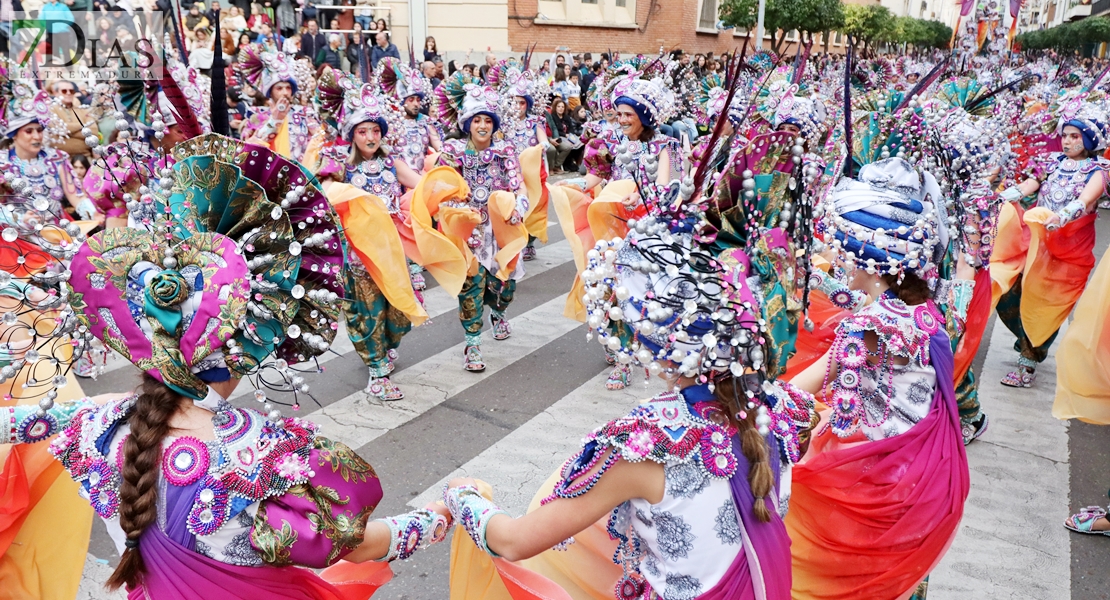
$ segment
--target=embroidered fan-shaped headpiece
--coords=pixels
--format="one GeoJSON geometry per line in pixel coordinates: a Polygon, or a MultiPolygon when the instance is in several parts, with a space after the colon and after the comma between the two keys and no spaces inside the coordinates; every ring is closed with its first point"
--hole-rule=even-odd
{"type": "MultiPolygon", "coordinates": [[[[343,258],[335,217],[325,197],[299,165],[267,150],[212,133],[176,145],[174,168],[164,169],[156,191],[143,195],[135,211],[154,224],[151,230],[111,229],[91,237],[72,262],[73,307],[84,325],[109,347],[186,397],[204,398],[207,383],[256,374],[255,387],[306,393],[308,387],[290,365],[310,360],[326,350],[336,334],[343,258]],[[266,376],[272,371],[280,376],[277,382],[266,376]]],[[[265,391],[257,389],[256,399],[266,401],[265,391]]]]}

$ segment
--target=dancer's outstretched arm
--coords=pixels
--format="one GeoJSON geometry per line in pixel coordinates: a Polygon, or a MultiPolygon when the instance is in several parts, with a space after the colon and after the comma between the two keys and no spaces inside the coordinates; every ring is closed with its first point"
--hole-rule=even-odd
{"type": "MultiPolygon", "coordinates": [[[[450,482],[448,493],[463,497],[462,503],[476,516],[471,525],[459,519],[458,524],[467,528],[479,546],[489,550],[494,554],[513,561],[529,558],[547,550],[586,529],[618,506],[631,499],[642,498],[652,503],[661,501],[664,494],[665,479],[663,465],[649,461],[632,463],[622,459],[612,465],[588,492],[573,498],[558,498],[519,518],[512,518],[485,499],[466,494],[467,488],[476,490],[476,482],[472,479],[455,479],[450,482]]],[[[600,470],[613,450],[608,448],[592,470],[575,479],[586,481],[600,470]]]]}

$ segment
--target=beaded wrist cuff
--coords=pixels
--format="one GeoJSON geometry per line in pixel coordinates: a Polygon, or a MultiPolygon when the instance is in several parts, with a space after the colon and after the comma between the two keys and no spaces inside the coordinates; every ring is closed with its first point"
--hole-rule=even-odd
{"type": "Polygon", "coordinates": [[[375,562],[391,562],[395,560],[405,560],[412,556],[417,550],[426,548],[445,539],[449,528],[447,519],[438,513],[425,509],[419,509],[408,513],[378,520],[389,527],[391,535],[391,542],[387,554],[375,562]]]}
{"type": "Polygon", "coordinates": [[[456,488],[449,488],[444,490],[444,500],[456,522],[465,529],[478,547],[492,556],[499,556],[489,548],[486,542],[486,529],[490,520],[496,514],[509,514],[498,507],[491,501],[482,496],[475,486],[461,486],[456,488]]]}
{"type": "Polygon", "coordinates": [[[1086,209],[1086,205],[1081,200],[1073,200],[1063,207],[1058,213],[1061,220],[1059,227],[1061,227],[1082,216],[1086,209]]]}

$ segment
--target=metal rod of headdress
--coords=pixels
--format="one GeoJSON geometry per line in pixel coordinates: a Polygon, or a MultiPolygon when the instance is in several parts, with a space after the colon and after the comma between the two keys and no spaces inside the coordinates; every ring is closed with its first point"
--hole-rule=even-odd
{"type": "Polygon", "coordinates": [[[216,44],[211,71],[211,123],[213,132],[226,136],[230,136],[230,129],[226,89],[226,75],[224,69],[223,49],[220,40],[220,10],[218,5],[213,8],[215,16],[214,28],[216,44]]]}
{"type": "Polygon", "coordinates": [[[852,140],[851,95],[851,79],[855,50],[853,36],[848,36],[848,50],[845,65],[843,96],[844,110],[844,123],[845,141],[847,149],[847,159],[844,166],[844,175],[848,177],[853,177],[852,140]]]}

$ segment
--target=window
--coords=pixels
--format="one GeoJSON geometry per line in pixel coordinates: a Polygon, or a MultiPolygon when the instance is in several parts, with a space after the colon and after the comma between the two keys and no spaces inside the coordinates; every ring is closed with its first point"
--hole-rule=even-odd
{"type": "Polygon", "coordinates": [[[833,45],[838,46],[842,45],[842,33],[838,31],[837,31],[833,39],[833,45]]]}
{"type": "Polygon", "coordinates": [[[582,0],[580,1],[584,4],[597,4],[598,0],[582,0]]]}
{"type": "Polygon", "coordinates": [[[626,8],[626,1],[628,0],[615,0],[615,6],[619,8],[626,8]]]}
{"type": "Polygon", "coordinates": [[[718,19],[718,0],[700,0],[702,1],[698,24],[698,29],[709,30],[715,30],[718,19]]]}

